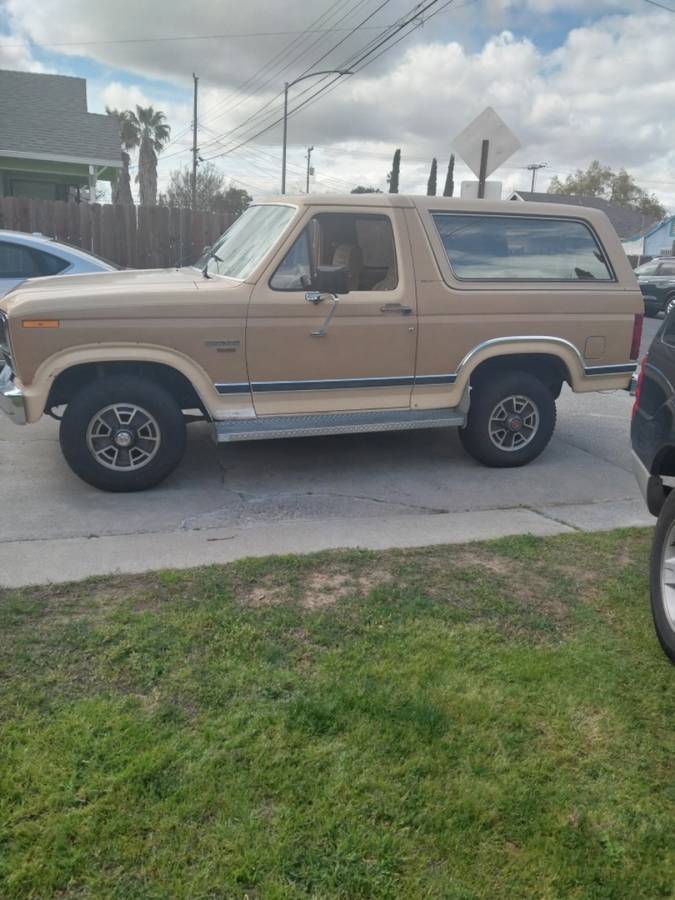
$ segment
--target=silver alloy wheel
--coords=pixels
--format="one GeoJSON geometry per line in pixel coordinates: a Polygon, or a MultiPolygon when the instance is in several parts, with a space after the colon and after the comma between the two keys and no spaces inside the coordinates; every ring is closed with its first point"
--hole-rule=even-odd
{"type": "Polygon", "coordinates": [[[666,309],[666,316],[670,314],[675,308],[675,297],[668,302],[666,309]]]}
{"type": "Polygon", "coordinates": [[[538,407],[530,398],[520,395],[512,395],[503,399],[495,406],[490,415],[488,429],[491,442],[499,449],[506,452],[515,452],[527,446],[533,439],[538,431],[540,419],[538,407]]]}
{"type": "Polygon", "coordinates": [[[661,567],[660,576],[662,601],[666,618],[671,629],[675,632],[675,521],[668,530],[661,555],[661,567]]]}
{"type": "Polygon", "coordinates": [[[88,448],[99,464],[114,471],[133,471],[144,467],[157,455],[161,442],[161,431],[155,418],[143,408],[133,404],[117,403],[106,407],[97,412],[92,418],[87,429],[86,438],[88,448]]]}

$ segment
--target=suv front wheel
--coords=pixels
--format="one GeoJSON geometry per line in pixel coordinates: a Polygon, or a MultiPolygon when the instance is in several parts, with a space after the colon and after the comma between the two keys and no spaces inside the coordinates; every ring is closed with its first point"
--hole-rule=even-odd
{"type": "Polygon", "coordinates": [[[186,442],[186,427],[181,409],[168,392],[159,385],[136,376],[116,375],[101,378],[81,389],[68,403],[60,427],[60,441],[63,454],[70,467],[81,479],[99,489],[116,492],[140,491],[158,484],[178,465],[184,453],[186,442]]]}
{"type": "Polygon", "coordinates": [[[550,388],[536,377],[525,372],[514,371],[505,373],[495,373],[488,379],[481,380],[471,391],[471,404],[466,427],[460,430],[460,440],[465,450],[478,461],[489,467],[514,467],[524,465],[535,459],[545,448],[553,433],[556,420],[555,400],[550,388]]]}

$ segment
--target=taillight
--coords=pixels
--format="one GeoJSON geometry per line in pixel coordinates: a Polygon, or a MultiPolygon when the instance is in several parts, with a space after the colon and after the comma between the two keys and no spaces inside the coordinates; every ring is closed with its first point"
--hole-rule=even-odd
{"type": "Polygon", "coordinates": [[[630,353],[630,360],[637,360],[639,355],[643,326],[644,314],[640,313],[641,314],[635,314],[630,353]]]}
{"type": "Polygon", "coordinates": [[[639,370],[638,377],[634,393],[634,401],[632,409],[631,417],[634,417],[638,409],[640,401],[641,392],[644,380],[646,366],[648,357],[646,354],[641,363],[639,370]]]}

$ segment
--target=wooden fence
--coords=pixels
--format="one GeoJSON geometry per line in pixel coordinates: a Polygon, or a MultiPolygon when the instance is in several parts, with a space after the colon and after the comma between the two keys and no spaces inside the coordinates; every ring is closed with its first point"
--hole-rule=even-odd
{"type": "Polygon", "coordinates": [[[104,257],[125,267],[138,268],[166,267],[194,262],[201,254],[205,246],[212,244],[233,221],[231,214],[199,211],[163,206],[150,207],[105,205],[6,197],[0,197],[0,228],[29,232],[39,232],[104,257]]]}

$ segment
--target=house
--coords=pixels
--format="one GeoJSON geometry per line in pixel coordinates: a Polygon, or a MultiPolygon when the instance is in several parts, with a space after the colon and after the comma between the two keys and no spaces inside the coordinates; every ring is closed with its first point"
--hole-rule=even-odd
{"type": "Polygon", "coordinates": [[[97,180],[112,181],[122,165],[118,125],[110,116],[87,112],[86,81],[81,78],[5,70],[0,70],[0,195],[55,200],[79,199],[81,188],[88,187],[93,198],[97,180]]]}
{"type": "Polygon", "coordinates": [[[638,210],[618,205],[604,199],[591,196],[543,193],[543,192],[514,191],[509,197],[510,200],[555,203],[595,208],[605,212],[615,229],[622,243],[630,240],[637,234],[643,234],[645,230],[655,225],[654,220],[647,217],[638,210]]]}
{"type": "Polygon", "coordinates": [[[675,256],[675,216],[669,216],[645,231],[638,232],[630,238],[622,242],[626,253],[634,255],[638,257],[675,256]]]}

